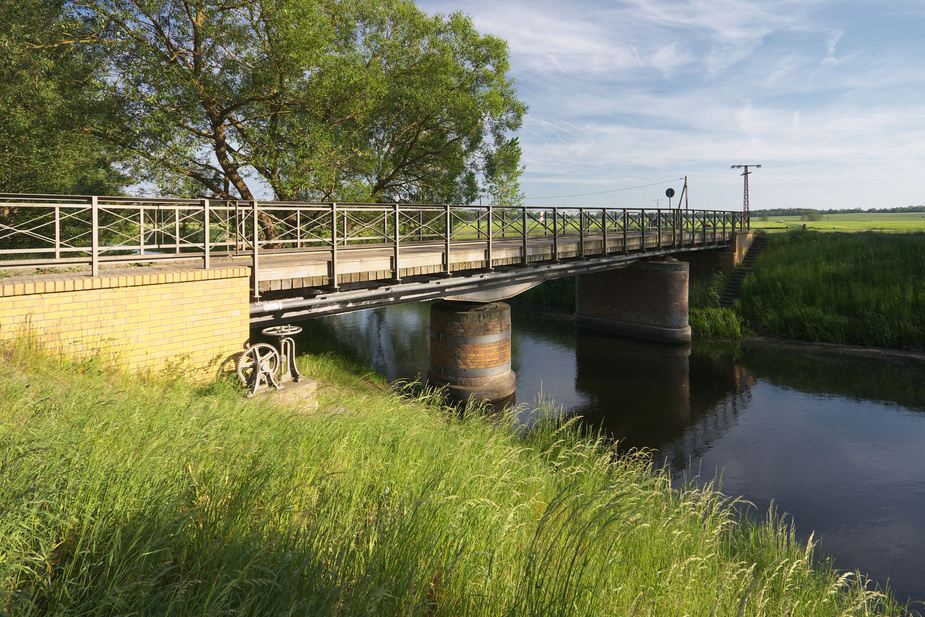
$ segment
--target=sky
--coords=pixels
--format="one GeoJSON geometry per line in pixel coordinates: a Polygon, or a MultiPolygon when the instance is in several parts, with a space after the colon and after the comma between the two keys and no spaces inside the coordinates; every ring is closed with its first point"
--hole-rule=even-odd
{"type": "Polygon", "coordinates": [[[742,210],[743,179],[735,164],[761,164],[749,177],[750,208],[886,208],[925,204],[925,0],[414,0],[427,14],[465,12],[479,31],[508,41],[512,76],[520,99],[530,107],[519,135],[525,169],[520,183],[527,205],[667,207],[666,188],[680,192],[686,175],[691,209],[742,210]]]}

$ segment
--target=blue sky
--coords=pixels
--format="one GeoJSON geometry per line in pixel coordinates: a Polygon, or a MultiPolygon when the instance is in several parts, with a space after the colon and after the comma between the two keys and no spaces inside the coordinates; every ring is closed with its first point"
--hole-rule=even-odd
{"type": "Polygon", "coordinates": [[[528,205],[610,205],[624,207],[667,207],[664,191],[670,186],[680,192],[682,176],[689,176],[691,208],[741,209],[743,179],[731,164],[762,164],[750,178],[750,207],[877,208],[925,204],[925,1],[729,0],[415,0],[428,13],[466,12],[480,32],[496,34],[509,42],[512,74],[520,97],[530,108],[520,134],[526,170],[521,181],[528,205]],[[657,183],[647,188],[619,190],[657,183]]]}

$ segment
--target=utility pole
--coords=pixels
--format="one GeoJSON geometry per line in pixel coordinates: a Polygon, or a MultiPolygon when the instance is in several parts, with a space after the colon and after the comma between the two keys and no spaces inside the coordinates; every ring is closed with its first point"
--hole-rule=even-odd
{"type": "Polygon", "coordinates": [[[749,196],[748,183],[748,177],[752,172],[749,171],[749,167],[761,168],[761,164],[749,164],[745,165],[732,165],[731,169],[744,168],[744,172],[741,174],[744,178],[744,192],[743,213],[747,227],[745,228],[750,228],[749,196]]]}

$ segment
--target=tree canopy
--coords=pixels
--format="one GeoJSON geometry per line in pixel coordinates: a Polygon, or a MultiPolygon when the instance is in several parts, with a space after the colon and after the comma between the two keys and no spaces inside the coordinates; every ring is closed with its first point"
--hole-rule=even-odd
{"type": "Polygon", "coordinates": [[[504,40],[479,34],[464,14],[427,16],[409,0],[74,0],[69,4],[72,18],[97,25],[96,36],[88,45],[105,62],[105,86],[98,94],[100,105],[111,110],[109,122],[96,124],[94,133],[131,155],[127,168],[138,182],[151,183],[161,194],[203,195],[250,199],[269,190],[279,200],[398,201],[471,203],[482,186],[518,176],[520,145],[508,135],[519,127],[526,107],[516,98],[504,40]]]}
{"type": "Polygon", "coordinates": [[[113,164],[119,159],[110,144],[95,137],[90,129],[104,127],[107,121],[106,109],[93,101],[99,97],[100,68],[86,43],[93,33],[84,20],[65,17],[64,0],[3,0],[0,4],[0,155],[0,192],[62,193],[67,194],[115,194],[128,183],[113,164]]]}

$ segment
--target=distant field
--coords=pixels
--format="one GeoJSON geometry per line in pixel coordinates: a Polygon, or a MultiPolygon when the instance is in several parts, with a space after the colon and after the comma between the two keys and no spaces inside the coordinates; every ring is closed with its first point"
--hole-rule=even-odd
{"type": "Polygon", "coordinates": [[[761,220],[760,211],[754,211],[751,216],[751,229],[765,230],[770,232],[801,228],[805,224],[808,229],[823,231],[837,231],[850,232],[871,231],[894,232],[908,232],[925,231],[925,213],[860,213],[824,215],[821,221],[808,221],[800,220],[800,216],[785,216],[771,217],[766,221],[761,220]]]}

